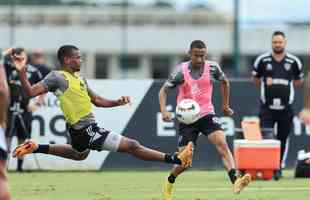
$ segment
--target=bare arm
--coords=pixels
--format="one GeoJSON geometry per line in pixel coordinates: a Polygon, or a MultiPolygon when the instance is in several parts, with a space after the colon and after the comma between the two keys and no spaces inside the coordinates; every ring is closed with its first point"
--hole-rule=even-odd
{"type": "Polygon", "coordinates": [[[304,108],[309,109],[310,109],[310,73],[308,73],[305,79],[304,84],[304,108]]]}
{"type": "Polygon", "coordinates": [[[0,100],[1,104],[0,109],[0,126],[5,127],[6,122],[7,110],[9,102],[9,91],[7,83],[7,81],[4,69],[1,65],[0,67],[0,100]]]}
{"type": "Polygon", "coordinates": [[[105,98],[98,95],[88,87],[88,93],[91,99],[91,101],[95,106],[100,107],[114,107],[124,105],[130,103],[130,97],[126,96],[121,96],[119,99],[115,100],[110,100],[105,98]]]}
{"type": "Polygon", "coordinates": [[[229,80],[225,77],[221,82],[221,87],[222,103],[222,108],[224,115],[229,116],[233,114],[233,110],[230,107],[230,87],[229,80]]]}
{"type": "Polygon", "coordinates": [[[253,76],[252,77],[252,81],[257,88],[260,88],[260,84],[261,84],[260,78],[253,76]]]}
{"type": "Polygon", "coordinates": [[[27,78],[26,66],[27,60],[28,59],[25,51],[22,51],[20,54],[16,55],[11,55],[12,59],[17,71],[18,71],[21,83],[23,88],[26,92],[26,94],[30,97],[35,97],[41,94],[48,92],[47,88],[45,88],[43,84],[39,82],[40,83],[34,84],[32,87],[31,85],[27,78]]]}
{"type": "Polygon", "coordinates": [[[28,81],[25,68],[24,68],[20,71],[18,71],[19,73],[20,80],[22,84],[23,88],[26,92],[29,97],[35,97],[48,92],[47,88],[41,83],[40,82],[35,84],[31,86],[30,82],[28,81]]]}
{"type": "Polygon", "coordinates": [[[164,85],[163,85],[160,90],[159,93],[159,98],[160,110],[163,114],[163,112],[167,112],[166,107],[168,92],[168,88],[164,85]]]}
{"type": "Polygon", "coordinates": [[[159,92],[159,96],[160,112],[161,110],[163,120],[167,122],[172,120],[172,116],[170,112],[168,112],[166,108],[168,92],[169,88],[164,84],[161,88],[159,92]]]}
{"type": "Polygon", "coordinates": [[[301,87],[303,84],[303,79],[297,79],[299,80],[294,80],[293,83],[294,87],[301,87]]]}

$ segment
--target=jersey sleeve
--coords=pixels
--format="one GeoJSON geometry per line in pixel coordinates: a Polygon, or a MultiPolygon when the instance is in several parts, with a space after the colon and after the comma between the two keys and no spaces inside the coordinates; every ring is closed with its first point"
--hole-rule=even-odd
{"type": "Polygon", "coordinates": [[[87,91],[90,97],[95,96],[98,94],[92,89],[90,87],[86,79],[84,77],[83,80],[85,84],[87,91]]]}
{"type": "Polygon", "coordinates": [[[220,66],[217,62],[211,62],[210,65],[210,74],[211,80],[215,81],[216,82],[220,82],[224,80],[225,79],[225,75],[220,66]]]}
{"type": "Polygon", "coordinates": [[[294,80],[299,80],[303,78],[304,74],[302,70],[303,66],[302,62],[296,57],[295,62],[293,64],[293,76],[294,80]]]}
{"type": "Polygon", "coordinates": [[[60,73],[56,71],[53,71],[49,73],[40,83],[42,83],[48,91],[53,92],[54,92],[58,89],[62,89],[68,87],[65,85],[67,82],[67,81],[60,73]]]}
{"type": "Polygon", "coordinates": [[[184,83],[184,77],[183,73],[182,68],[181,66],[178,66],[174,72],[170,74],[169,78],[166,81],[164,85],[165,87],[173,89],[174,88],[184,83]]]}
{"type": "Polygon", "coordinates": [[[263,76],[263,69],[262,62],[262,58],[260,55],[254,62],[252,69],[252,76],[259,78],[263,76]]]}

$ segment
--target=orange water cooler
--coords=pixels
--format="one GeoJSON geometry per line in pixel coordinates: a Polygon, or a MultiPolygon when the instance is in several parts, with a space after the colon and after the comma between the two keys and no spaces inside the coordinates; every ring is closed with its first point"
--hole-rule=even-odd
{"type": "Polygon", "coordinates": [[[271,139],[269,140],[234,140],[234,153],[236,162],[236,166],[238,170],[246,171],[246,173],[250,173],[253,179],[263,179],[267,180],[272,179],[274,170],[280,169],[280,141],[271,139]]]}
{"type": "Polygon", "coordinates": [[[259,121],[256,119],[246,119],[248,120],[243,120],[241,124],[244,138],[239,140],[234,140],[234,153],[236,164],[237,169],[251,174],[252,179],[263,179],[267,180],[272,179],[274,171],[280,169],[280,141],[272,139],[263,139],[259,125],[259,121]]]}

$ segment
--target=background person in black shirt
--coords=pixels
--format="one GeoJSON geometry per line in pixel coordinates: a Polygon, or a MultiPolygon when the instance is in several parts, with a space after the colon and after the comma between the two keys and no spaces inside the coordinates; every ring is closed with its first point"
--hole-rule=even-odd
{"type": "MultiPolygon", "coordinates": [[[[31,103],[30,98],[23,89],[19,78],[18,73],[9,55],[4,56],[4,67],[6,72],[7,80],[10,91],[10,98],[11,100],[8,111],[8,116],[6,132],[6,137],[8,145],[8,149],[10,150],[12,138],[13,136],[17,136],[18,144],[22,143],[31,136],[31,131],[32,113],[42,104],[43,100],[41,97],[32,102],[31,103]]],[[[27,63],[27,77],[31,84],[34,84],[38,82],[43,79],[41,72],[35,67],[27,63]]],[[[22,167],[23,163],[23,159],[18,159],[17,164],[17,171],[23,171],[22,167]]],[[[13,50],[17,52],[24,50],[21,48],[17,48],[13,50]]]]}
{"type": "Polygon", "coordinates": [[[41,73],[43,77],[43,78],[51,71],[47,65],[46,62],[46,58],[42,50],[36,50],[31,53],[30,62],[30,64],[36,67],[41,73]]]}
{"type": "MultiPolygon", "coordinates": [[[[292,127],[292,122],[294,114],[292,107],[294,100],[294,87],[298,87],[302,85],[303,77],[301,61],[295,56],[285,51],[286,43],[287,43],[285,34],[280,31],[275,31],[272,36],[272,51],[258,56],[254,63],[252,74],[254,83],[260,89],[261,97],[260,102],[261,102],[259,114],[261,128],[274,128],[276,123],[276,129],[275,131],[276,137],[281,143],[281,165],[286,147],[287,139],[292,127]]],[[[274,174],[274,178],[277,180],[282,176],[281,169],[274,174]]]]}

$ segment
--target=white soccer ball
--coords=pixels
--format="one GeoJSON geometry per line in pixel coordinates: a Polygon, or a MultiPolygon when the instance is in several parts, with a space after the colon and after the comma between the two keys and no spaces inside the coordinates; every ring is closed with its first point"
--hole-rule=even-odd
{"type": "Polygon", "coordinates": [[[179,102],[176,108],[176,116],[179,121],[185,124],[191,124],[195,122],[199,119],[200,109],[200,108],[199,104],[195,101],[191,99],[183,99],[183,100],[179,102]]]}

